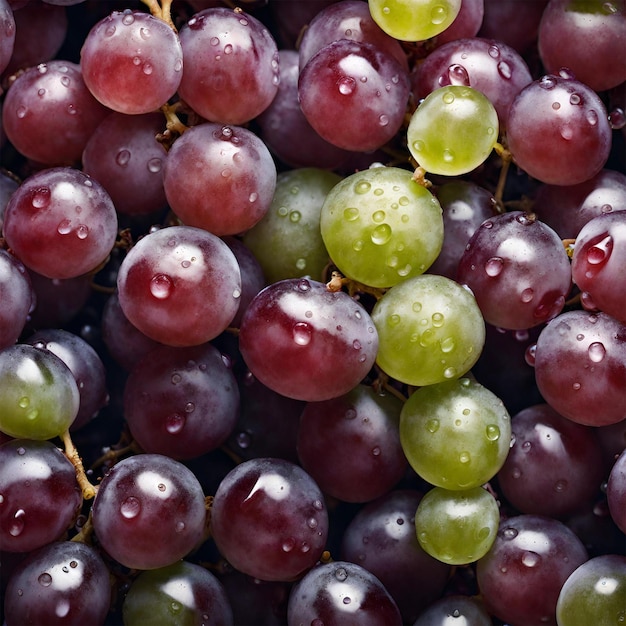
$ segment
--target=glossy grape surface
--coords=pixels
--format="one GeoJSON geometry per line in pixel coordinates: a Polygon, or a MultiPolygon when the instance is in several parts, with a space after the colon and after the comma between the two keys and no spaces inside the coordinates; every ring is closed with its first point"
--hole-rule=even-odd
{"type": "Polygon", "coordinates": [[[363,284],[375,287],[390,287],[407,278],[422,274],[433,263],[441,249],[443,238],[442,208],[431,192],[413,180],[411,172],[396,167],[375,167],[348,176],[334,186],[327,195],[321,211],[321,233],[331,258],[343,274],[363,284]]]}
{"type": "Polygon", "coordinates": [[[35,300],[29,275],[21,262],[3,249],[0,253],[0,299],[2,303],[0,310],[0,349],[10,346],[16,342],[24,329],[27,319],[35,300]]]}
{"type": "Polygon", "coordinates": [[[472,294],[457,283],[445,277],[433,275],[423,275],[405,280],[388,290],[373,308],[372,317],[379,336],[379,348],[376,360],[379,366],[390,376],[411,385],[428,385],[459,377],[466,373],[478,359],[484,343],[485,331],[483,318],[472,294]]]}
{"type": "Polygon", "coordinates": [[[412,394],[404,405],[401,413],[400,434],[402,445],[409,462],[418,474],[433,485],[447,489],[458,490],[471,489],[487,482],[498,472],[505,460],[509,450],[511,431],[510,418],[501,400],[485,387],[467,378],[429,385],[419,389],[412,394]]]}

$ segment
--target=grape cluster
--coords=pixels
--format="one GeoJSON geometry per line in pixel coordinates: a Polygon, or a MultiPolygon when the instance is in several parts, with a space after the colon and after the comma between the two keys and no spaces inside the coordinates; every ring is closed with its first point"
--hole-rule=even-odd
{"type": "Polygon", "coordinates": [[[6,626],[192,624],[212,625],[351,626],[619,626],[626,623],[626,59],[626,0],[6,0],[0,2],[0,618],[6,626]]]}

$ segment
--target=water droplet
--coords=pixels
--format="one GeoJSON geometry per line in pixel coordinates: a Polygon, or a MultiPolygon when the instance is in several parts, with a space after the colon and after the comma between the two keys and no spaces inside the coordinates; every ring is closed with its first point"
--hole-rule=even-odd
{"type": "Polygon", "coordinates": [[[431,419],[426,422],[426,427],[429,432],[434,433],[439,429],[440,425],[440,423],[438,419],[431,419]]]}
{"type": "Polygon", "coordinates": [[[136,517],[140,513],[141,509],[141,505],[140,500],[133,496],[130,496],[121,503],[120,508],[120,512],[123,517],[127,519],[132,519],[136,517]]]}
{"type": "Polygon", "coordinates": [[[181,382],[182,378],[179,373],[173,373],[171,377],[171,383],[175,385],[181,382]]]}
{"type": "Polygon", "coordinates": [[[504,264],[503,259],[499,257],[490,257],[485,264],[485,271],[489,277],[495,277],[499,275],[502,271],[504,264]]]}
{"type": "Polygon", "coordinates": [[[50,574],[46,572],[44,572],[38,577],[38,581],[42,586],[46,587],[50,586],[51,582],[52,582],[52,578],[50,574]]]}
{"type": "Polygon", "coordinates": [[[386,216],[385,212],[381,210],[380,210],[373,212],[372,218],[374,222],[378,223],[382,223],[386,216]]]}
{"type": "Polygon", "coordinates": [[[289,215],[289,219],[292,223],[296,223],[300,221],[301,217],[301,213],[299,211],[293,210],[295,211],[291,211],[289,215]]]}
{"type": "Polygon", "coordinates": [[[124,13],[124,17],[122,19],[122,23],[126,25],[130,25],[134,23],[134,17],[130,9],[125,9],[124,13]]]}
{"type": "Polygon", "coordinates": [[[348,574],[345,568],[341,567],[335,571],[335,577],[338,581],[342,582],[346,580],[348,578],[348,574]]]}
{"type": "Polygon", "coordinates": [[[623,109],[617,107],[612,109],[608,116],[609,124],[613,130],[620,130],[626,126],[626,115],[623,109]]]}
{"type": "Polygon", "coordinates": [[[157,274],[151,279],[150,286],[150,291],[153,296],[158,299],[167,299],[171,295],[173,288],[173,283],[171,278],[164,274],[157,274]]]}
{"type": "Polygon", "coordinates": [[[22,105],[16,109],[16,114],[19,119],[23,119],[26,116],[27,112],[27,107],[26,107],[22,105]]]}
{"type": "Polygon", "coordinates": [[[373,456],[380,456],[381,452],[381,451],[380,447],[377,446],[373,448],[372,451],[373,456]]]}
{"type": "Polygon", "coordinates": [[[459,461],[464,464],[465,464],[471,461],[471,456],[469,452],[465,451],[464,451],[460,453],[459,457],[459,461]]]}
{"type": "Polygon", "coordinates": [[[601,342],[594,342],[589,345],[588,349],[588,353],[590,360],[596,363],[601,362],[604,358],[606,354],[606,350],[604,346],[601,342]]]}
{"type": "Polygon", "coordinates": [[[553,89],[557,83],[556,77],[550,75],[546,75],[541,78],[539,82],[539,86],[544,89],[549,90],[553,89]]]}
{"type": "MultiPolygon", "coordinates": [[[[290,213],[290,218],[292,222],[297,222],[300,218],[300,213],[296,211],[292,211],[294,212],[290,213]]],[[[257,201],[258,197],[258,193],[254,192],[250,193],[250,194],[248,199],[250,203],[253,203],[257,201]]]]}
{"type": "Polygon", "coordinates": [[[116,162],[119,166],[124,167],[129,163],[131,156],[130,150],[124,149],[118,152],[115,159],[116,162]]]}
{"type": "Polygon", "coordinates": [[[104,33],[106,37],[111,37],[115,34],[116,30],[116,26],[112,24],[108,24],[106,28],[104,33]]]}
{"type": "Polygon", "coordinates": [[[362,347],[360,341],[356,340],[354,340],[352,345],[355,350],[360,350],[362,347]]]}
{"type": "Polygon", "coordinates": [[[356,87],[356,82],[354,78],[348,76],[344,76],[337,81],[338,88],[339,92],[343,95],[348,95],[352,94],[356,87]]]}
{"type": "Polygon", "coordinates": [[[499,439],[500,435],[500,430],[498,426],[496,425],[488,425],[486,428],[486,436],[488,440],[492,441],[496,441],[499,439]]]}
{"type": "Polygon", "coordinates": [[[613,238],[609,235],[608,235],[587,250],[587,262],[592,265],[598,265],[606,263],[611,254],[613,247],[613,238]]]}
{"type": "Polygon", "coordinates": [[[450,379],[454,378],[456,376],[457,372],[456,368],[452,367],[445,368],[443,374],[445,378],[450,379]]]}
{"type": "Polygon", "coordinates": [[[363,248],[363,242],[360,240],[355,240],[353,243],[353,249],[358,252],[362,250],[363,248]]]}
{"type": "Polygon", "coordinates": [[[162,159],[157,157],[153,158],[151,158],[147,163],[147,169],[152,173],[157,173],[161,171],[162,167],[162,159]]]}
{"type": "Polygon", "coordinates": [[[379,117],[379,125],[383,127],[387,126],[389,123],[389,118],[387,115],[383,114],[382,113],[379,117]]]}
{"type": "Polygon", "coordinates": [[[178,521],[175,526],[175,531],[178,533],[180,533],[184,531],[186,527],[185,523],[182,521],[178,521]]]}
{"type": "Polygon", "coordinates": [[[343,598],[343,604],[345,604],[346,605],[351,603],[351,598],[346,596],[346,597],[343,598]]]}
{"type": "Polygon", "coordinates": [[[532,551],[527,551],[523,553],[521,560],[523,564],[527,567],[534,567],[538,564],[540,560],[540,555],[532,551]]]}
{"type": "Polygon", "coordinates": [[[10,536],[16,537],[20,535],[23,531],[25,526],[25,511],[22,509],[18,509],[10,523],[8,528],[10,536]]]}
{"type": "Polygon", "coordinates": [[[512,527],[507,527],[503,529],[502,534],[503,537],[508,540],[513,539],[518,536],[518,530],[512,527]]]}
{"type": "Polygon", "coordinates": [[[308,323],[304,322],[299,322],[294,325],[293,330],[293,338],[295,343],[302,346],[306,346],[310,343],[312,336],[312,328],[308,323]]]}
{"type": "Polygon", "coordinates": [[[295,546],[296,542],[294,538],[288,538],[283,542],[282,546],[282,550],[285,552],[290,552],[295,546]]]}
{"type": "Polygon", "coordinates": [[[527,288],[523,290],[521,294],[521,298],[522,302],[526,303],[530,302],[533,298],[534,294],[534,290],[531,288],[527,288]]]}
{"type": "Polygon", "coordinates": [[[529,366],[534,367],[536,358],[536,343],[527,347],[525,353],[525,361],[529,366]]]}
{"type": "Polygon", "coordinates": [[[76,229],[76,235],[79,239],[83,240],[87,238],[89,234],[89,228],[87,225],[83,224],[79,224],[76,229]]]}
{"type": "Polygon", "coordinates": [[[561,106],[561,104],[557,101],[556,101],[551,104],[553,110],[559,110],[561,106]]]}
{"type": "Polygon", "coordinates": [[[310,288],[310,284],[308,280],[304,279],[303,279],[298,282],[297,287],[298,290],[303,292],[307,292],[310,288]]]}
{"type": "Polygon", "coordinates": [[[414,141],[412,145],[413,145],[414,151],[419,153],[425,149],[425,145],[424,141],[420,140],[415,140],[417,141],[414,141]]]}
{"type": "Polygon", "coordinates": [[[62,235],[70,234],[71,230],[71,220],[67,219],[63,219],[58,225],[57,228],[57,232],[62,235]]]}
{"type": "Polygon", "coordinates": [[[18,447],[17,452],[18,455],[22,456],[24,455],[26,451],[25,448],[21,447],[18,447]]]}
{"type": "Polygon", "coordinates": [[[31,202],[33,207],[38,208],[43,208],[47,206],[50,202],[51,196],[51,190],[47,187],[39,187],[34,193],[31,202]]]}
{"type": "Polygon", "coordinates": [[[505,61],[500,61],[497,66],[498,72],[503,78],[507,80],[511,78],[512,74],[512,70],[510,65],[505,61]]]}
{"type": "Polygon", "coordinates": [[[442,24],[446,20],[448,16],[448,11],[446,7],[442,5],[437,5],[432,8],[431,13],[431,22],[436,25],[442,24]]]}
{"type": "Polygon", "coordinates": [[[579,382],[575,382],[574,384],[573,382],[572,388],[575,390],[579,390],[581,388],[581,384],[579,382]]]}
{"type": "Polygon", "coordinates": [[[433,326],[437,328],[439,328],[443,326],[444,322],[444,316],[443,314],[439,312],[434,312],[436,313],[433,313],[431,318],[433,326]]]}
{"type": "Polygon", "coordinates": [[[177,434],[181,432],[185,424],[185,417],[178,413],[172,413],[166,417],[165,421],[165,425],[166,431],[170,434],[177,434]]]}
{"type": "Polygon", "coordinates": [[[63,599],[58,602],[55,608],[55,613],[57,617],[62,618],[66,617],[70,610],[70,603],[68,599],[63,599]]]}
{"type": "Polygon", "coordinates": [[[567,480],[561,479],[556,482],[554,486],[554,490],[559,493],[561,493],[565,491],[568,485],[568,484],[567,480]]]}
{"type": "Polygon", "coordinates": [[[455,155],[453,151],[448,149],[444,149],[442,153],[443,159],[446,163],[450,163],[454,161],[455,155]]]}
{"type": "Polygon", "coordinates": [[[343,214],[346,221],[354,221],[358,219],[359,215],[359,208],[350,207],[345,209],[343,214]]]}
{"type": "Polygon", "coordinates": [[[381,224],[374,229],[371,234],[371,239],[374,244],[378,245],[382,245],[386,243],[390,240],[392,233],[391,227],[387,224],[381,224]]]}
{"type": "Polygon", "coordinates": [[[440,341],[440,348],[443,353],[449,353],[453,351],[455,347],[455,343],[453,338],[451,337],[446,337],[440,341]]]}

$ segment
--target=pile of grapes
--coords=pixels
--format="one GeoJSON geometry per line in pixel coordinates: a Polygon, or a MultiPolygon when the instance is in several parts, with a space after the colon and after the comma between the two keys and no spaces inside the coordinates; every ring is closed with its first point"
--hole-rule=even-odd
{"type": "Polygon", "coordinates": [[[32,0],[0,0],[0,603],[5,626],[39,625],[522,626],[625,626],[626,610],[626,0],[32,0]]]}

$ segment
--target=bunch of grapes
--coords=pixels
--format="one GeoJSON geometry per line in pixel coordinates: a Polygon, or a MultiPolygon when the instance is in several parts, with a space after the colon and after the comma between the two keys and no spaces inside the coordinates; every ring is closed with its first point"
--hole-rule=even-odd
{"type": "Polygon", "coordinates": [[[626,623],[626,120],[626,3],[618,0],[0,0],[0,504],[1,618],[6,626],[182,624],[316,626],[504,626],[618,626],[626,623]]]}

